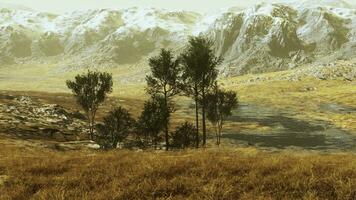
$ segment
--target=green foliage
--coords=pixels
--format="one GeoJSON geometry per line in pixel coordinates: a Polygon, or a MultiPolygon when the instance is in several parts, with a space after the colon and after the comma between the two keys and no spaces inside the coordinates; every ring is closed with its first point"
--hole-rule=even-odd
{"type": "Polygon", "coordinates": [[[132,118],[130,113],[125,109],[121,107],[118,107],[113,110],[105,117],[104,118],[104,123],[97,126],[97,128],[99,135],[97,139],[97,141],[100,145],[101,147],[106,149],[111,148],[116,148],[118,143],[123,141],[128,135],[132,130],[135,120],[132,118]]]}
{"type": "Polygon", "coordinates": [[[214,83],[216,79],[219,71],[215,68],[222,62],[222,58],[215,56],[213,49],[213,42],[203,37],[199,36],[200,37],[194,37],[189,40],[189,45],[185,52],[181,56],[181,60],[183,68],[182,78],[184,82],[184,91],[189,95],[195,95],[195,88],[197,88],[198,93],[203,89],[210,86],[214,83]]]}
{"type": "Polygon", "coordinates": [[[231,91],[224,91],[220,89],[215,86],[215,87],[214,91],[208,94],[207,94],[206,98],[207,112],[207,117],[214,127],[216,132],[216,141],[219,146],[220,142],[221,134],[224,122],[226,118],[232,115],[232,111],[238,106],[237,94],[235,92],[231,91]]]}
{"type": "MultiPolygon", "coordinates": [[[[179,64],[178,60],[174,60],[173,53],[169,50],[162,49],[160,55],[156,57],[150,58],[149,63],[151,69],[152,75],[146,76],[147,86],[147,92],[152,95],[162,95],[164,103],[166,109],[165,112],[169,113],[173,112],[171,98],[176,95],[180,92],[179,87],[179,79],[180,71],[179,64]]],[[[167,119],[164,120],[165,124],[165,132],[166,148],[168,151],[169,145],[169,136],[168,132],[169,122],[169,114],[166,114],[167,119]]]]}
{"type": "Polygon", "coordinates": [[[146,76],[147,86],[147,92],[152,95],[157,94],[167,95],[169,97],[176,95],[180,91],[178,87],[179,83],[179,77],[180,71],[179,64],[178,60],[175,60],[173,55],[170,50],[161,49],[161,52],[159,56],[150,58],[149,63],[152,75],[146,76]]]}
{"type": "Polygon", "coordinates": [[[155,145],[160,141],[160,132],[164,130],[166,122],[166,121],[169,117],[169,113],[166,112],[167,109],[164,102],[164,98],[161,96],[153,96],[150,100],[146,101],[144,105],[144,108],[137,122],[136,126],[139,136],[143,137],[144,143],[146,144],[151,143],[155,145]]]}
{"type": "Polygon", "coordinates": [[[195,132],[196,134],[196,129],[194,125],[188,122],[184,122],[186,123],[181,124],[172,135],[172,147],[176,148],[183,149],[191,147],[194,147],[196,138],[195,132]]]}
{"type": "Polygon", "coordinates": [[[113,81],[112,80],[112,75],[108,73],[104,72],[96,72],[88,71],[87,74],[79,75],[76,76],[74,81],[68,80],[66,83],[68,88],[71,89],[78,103],[83,109],[86,113],[89,121],[89,125],[90,139],[93,139],[95,120],[96,113],[98,109],[100,104],[103,103],[107,96],[107,94],[112,92],[113,81]]]}
{"type": "MultiPolygon", "coordinates": [[[[222,58],[215,56],[213,49],[213,42],[201,36],[198,37],[194,37],[189,40],[189,44],[187,49],[181,56],[181,60],[183,67],[182,79],[183,83],[182,88],[185,93],[189,96],[192,96],[195,101],[196,106],[196,110],[195,114],[196,118],[196,131],[197,129],[196,137],[197,139],[196,144],[198,148],[199,144],[199,121],[198,117],[199,113],[198,111],[199,107],[198,102],[200,98],[205,103],[205,95],[208,91],[211,86],[215,83],[218,73],[217,66],[222,62],[222,58]]],[[[203,145],[205,145],[206,141],[205,109],[205,105],[202,103],[202,116],[203,138],[203,145]]]]}

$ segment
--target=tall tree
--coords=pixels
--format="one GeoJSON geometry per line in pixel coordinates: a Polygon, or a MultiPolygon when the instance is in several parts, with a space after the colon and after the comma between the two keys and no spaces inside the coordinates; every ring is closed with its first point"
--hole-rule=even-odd
{"type": "Polygon", "coordinates": [[[184,84],[183,88],[187,95],[192,96],[195,102],[196,128],[196,136],[197,148],[199,145],[199,102],[201,102],[202,114],[203,142],[203,146],[207,145],[206,144],[206,95],[209,90],[213,85],[217,78],[218,73],[217,66],[222,62],[222,58],[216,56],[213,50],[213,43],[209,40],[204,37],[200,36],[198,37],[194,37],[189,40],[189,44],[187,49],[181,56],[181,60],[183,67],[183,72],[182,77],[184,84]]]}
{"type": "Polygon", "coordinates": [[[209,93],[206,95],[207,115],[208,120],[211,122],[215,129],[216,139],[216,145],[220,145],[223,126],[226,119],[228,117],[232,115],[232,111],[238,106],[237,94],[235,92],[231,91],[224,91],[215,86],[213,90],[209,93]]]}
{"type": "Polygon", "coordinates": [[[172,97],[178,94],[180,90],[179,91],[178,83],[180,71],[179,64],[178,60],[174,59],[173,53],[169,50],[161,49],[160,55],[156,57],[149,58],[149,64],[151,69],[152,75],[146,76],[147,86],[147,92],[152,95],[162,95],[164,99],[165,109],[166,114],[167,118],[163,122],[165,125],[165,134],[166,150],[170,149],[169,148],[169,124],[170,118],[169,120],[170,113],[174,111],[171,107],[172,103],[172,97]]]}
{"type": "Polygon", "coordinates": [[[87,116],[88,121],[89,125],[89,135],[91,140],[95,139],[94,138],[94,133],[95,119],[97,111],[101,103],[103,103],[106,98],[108,94],[112,92],[113,81],[112,80],[112,75],[108,73],[104,72],[95,72],[89,71],[85,74],[76,76],[74,81],[68,80],[66,83],[68,88],[71,89],[76,99],[78,104],[83,108],[87,116]]]}

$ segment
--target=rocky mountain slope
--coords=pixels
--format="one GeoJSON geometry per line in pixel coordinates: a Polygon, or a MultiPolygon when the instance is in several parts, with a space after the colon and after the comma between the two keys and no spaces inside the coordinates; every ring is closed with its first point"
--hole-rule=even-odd
{"type": "Polygon", "coordinates": [[[0,8],[0,64],[26,63],[31,62],[56,62],[68,69],[97,65],[104,66],[114,66],[129,64],[145,63],[147,57],[156,53],[159,48],[165,47],[180,52],[190,35],[207,35],[214,41],[216,50],[225,60],[221,71],[226,75],[232,75],[283,70],[296,67],[301,64],[315,62],[327,62],[355,57],[356,52],[356,9],[340,0],[313,1],[299,1],[295,3],[273,4],[263,3],[243,10],[235,8],[231,8],[209,15],[202,15],[194,12],[178,11],[170,11],[152,8],[131,8],[122,10],[112,9],[107,9],[80,11],[58,15],[33,11],[29,9],[7,8],[0,8]]]}

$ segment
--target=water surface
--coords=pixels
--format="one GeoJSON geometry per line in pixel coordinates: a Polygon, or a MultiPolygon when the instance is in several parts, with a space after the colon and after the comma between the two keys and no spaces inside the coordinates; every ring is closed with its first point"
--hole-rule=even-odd
{"type": "Polygon", "coordinates": [[[356,135],[337,128],[324,121],[308,120],[302,120],[294,118],[292,113],[286,113],[280,112],[271,108],[248,104],[242,104],[238,109],[233,112],[233,116],[228,119],[228,121],[241,122],[256,123],[265,127],[269,127],[268,131],[249,130],[245,130],[238,132],[232,130],[226,131],[223,135],[223,139],[229,139],[232,143],[241,144],[266,148],[275,148],[282,149],[294,147],[311,150],[347,150],[356,151],[356,135]]]}

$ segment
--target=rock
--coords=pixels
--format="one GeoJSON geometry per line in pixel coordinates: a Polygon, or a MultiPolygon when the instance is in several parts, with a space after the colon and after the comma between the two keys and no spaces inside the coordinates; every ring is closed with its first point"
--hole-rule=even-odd
{"type": "Polygon", "coordinates": [[[54,134],[61,131],[57,130],[59,129],[49,128],[45,128],[41,130],[43,133],[49,135],[51,137],[53,137],[54,134]]]}
{"type": "Polygon", "coordinates": [[[315,91],[318,89],[315,87],[307,87],[303,90],[308,92],[311,91],[315,91]]]}
{"type": "Polygon", "coordinates": [[[90,149],[100,149],[100,145],[96,144],[89,144],[86,146],[90,149]]]}
{"type": "Polygon", "coordinates": [[[17,96],[13,98],[7,98],[7,100],[0,105],[0,127],[8,127],[6,131],[19,137],[31,138],[31,135],[36,138],[41,137],[54,139],[60,141],[73,140],[82,138],[86,138],[86,122],[83,116],[78,112],[71,112],[59,105],[55,104],[44,104],[37,100],[35,102],[31,97],[25,96],[17,96]]]}
{"type": "Polygon", "coordinates": [[[71,117],[76,119],[85,120],[87,119],[87,117],[78,111],[74,111],[76,112],[70,113],[71,117]]]}
{"type": "Polygon", "coordinates": [[[30,97],[26,96],[22,96],[18,98],[15,99],[18,101],[23,104],[28,104],[32,103],[32,99],[30,97]]]}

